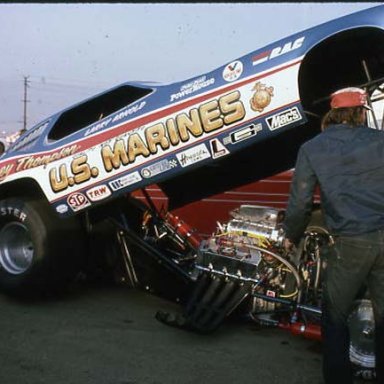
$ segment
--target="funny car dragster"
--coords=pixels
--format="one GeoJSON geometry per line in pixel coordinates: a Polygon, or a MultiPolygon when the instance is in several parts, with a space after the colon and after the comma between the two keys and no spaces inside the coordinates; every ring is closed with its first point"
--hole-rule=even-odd
{"type": "MultiPolygon", "coordinates": [[[[198,264],[201,241],[186,224],[169,212],[157,209],[145,187],[157,184],[168,198],[170,211],[189,203],[292,168],[299,146],[320,131],[320,117],[329,109],[328,95],[344,86],[357,86],[367,89],[374,112],[381,110],[384,75],[384,6],[378,6],[343,17],[279,40],[232,61],[212,71],[184,81],[165,85],[149,83],[128,82],[92,97],[45,119],[22,134],[0,157],[0,286],[4,291],[12,293],[39,292],[60,289],[82,272],[88,275],[108,275],[131,284],[187,303],[199,284],[201,266],[209,269],[210,263],[198,264]],[[136,199],[130,194],[141,189],[147,198],[145,202],[136,199]]],[[[292,282],[301,287],[291,265],[280,257],[283,269],[278,269],[278,279],[286,273],[290,276],[285,295],[293,295],[288,286],[292,282]]],[[[373,129],[381,129],[382,116],[371,113],[369,119],[373,129]]],[[[263,281],[269,278],[268,273],[259,275],[263,281]]],[[[257,309],[259,298],[255,295],[254,303],[257,309]]],[[[288,299],[280,295],[276,300],[288,299]]]]}

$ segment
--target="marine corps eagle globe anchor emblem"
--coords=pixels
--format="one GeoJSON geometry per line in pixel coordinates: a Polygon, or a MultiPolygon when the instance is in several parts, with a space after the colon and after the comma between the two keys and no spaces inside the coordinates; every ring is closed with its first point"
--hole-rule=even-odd
{"type": "Polygon", "coordinates": [[[253,110],[257,112],[261,112],[270,104],[271,100],[274,95],[273,93],[274,89],[272,86],[268,87],[260,82],[257,82],[252,89],[252,91],[256,91],[250,101],[250,105],[252,109],[253,110]]]}

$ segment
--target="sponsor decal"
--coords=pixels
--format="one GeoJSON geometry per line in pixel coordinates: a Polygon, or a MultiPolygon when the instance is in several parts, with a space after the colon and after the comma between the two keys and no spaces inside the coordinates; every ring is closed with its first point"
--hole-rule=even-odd
{"type": "Polygon", "coordinates": [[[272,51],[266,51],[252,57],[252,62],[253,66],[260,64],[268,60],[269,56],[271,52],[272,51]]]}
{"type": "Polygon", "coordinates": [[[107,185],[102,184],[94,187],[86,191],[86,194],[91,201],[93,202],[102,200],[108,197],[112,194],[110,190],[107,185]]]}
{"type": "Polygon", "coordinates": [[[131,132],[127,138],[116,138],[113,143],[104,144],[101,149],[101,157],[105,171],[110,172],[119,168],[135,162],[137,157],[149,158],[149,157],[157,154],[159,149],[165,152],[171,148],[187,142],[193,138],[199,138],[206,134],[219,130],[227,126],[244,119],[246,113],[245,108],[241,100],[239,91],[233,91],[218,98],[202,104],[185,112],[179,113],[173,117],[149,126],[141,131],[131,132]]]}
{"type": "Polygon", "coordinates": [[[112,122],[116,122],[133,114],[141,110],[146,105],[146,101],[143,101],[131,107],[128,107],[113,117],[112,122]]]}
{"type": "Polygon", "coordinates": [[[226,155],[230,153],[228,149],[217,139],[214,139],[210,141],[210,147],[212,155],[212,158],[215,159],[226,155]]]}
{"type": "Polygon", "coordinates": [[[85,133],[84,136],[85,137],[97,132],[103,129],[111,123],[111,122],[114,123],[135,113],[139,111],[146,105],[146,101],[143,101],[133,106],[128,107],[124,109],[113,117],[114,118],[110,117],[100,122],[96,123],[88,128],[85,133]]]}
{"type": "Polygon", "coordinates": [[[112,120],[112,118],[106,118],[108,119],[104,120],[103,121],[96,124],[95,124],[87,129],[84,135],[85,136],[87,136],[94,133],[99,131],[106,127],[112,120]]]}
{"type": "Polygon", "coordinates": [[[173,160],[169,161],[165,159],[163,160],[158,162],[150,165],[142,169],[141,172],[142,176],[146,178],[152,177],[159,174],[167,171],[176,167],[177,167],[177,163],[176,160],[173,160]]]}
{"type": "Polygon", "coordinates": [[[16,164],[13,163],[5,165],[0,168],[0,181],[2,181],[6,179],[6,177],[10,175],[13,171],[15,165],[16,164]]]}
{"type": "Polygon", "coordinates": [[[16,142],[20,137],[21,135],[21,131],[17,131],[5,137],[5,139],[8,144],[12,144],[16,142]]]}
{"type": "Polygon", "coordinates": [[[214,78],[209,78],[208,80],[206,76],[202,76],[195,80],[181,86],[179,92],[172,94],[171,93],[170,100],[171,102],[179,99],[198,91],[209,86],[214,84],[215,80],[214,78]]]}
{"type": "Polygon", "coordinates": [[[237,60],[228,64],[224,69],[222,75],[224,80],[228,82],[231,82],[236,80],[242,75],[243,71],[243,65],[241,61],[237,60]]]}
{"type": "Polygon", "coordinates": [[[255,92],[250,101],[250,105],[252,109],[253,110],[257,112],[262,112],[270,103],[274,95],[273,90],[274,92],[274,88],[271,86],[267,87],[264,83],[258,82],[253,86],[252,91],[254,91],[255,92]]]}
{"type": "Polygon", "coordinates": [[[252,124],[244,128],[242,128],[233,132],[228,136],[224,138],[223,142],[225,145],[228,144],[235,144],[239,142],[250,138],[254,136],[260,131],[262,130],[262,124],[260,123],[258,124],[252,124]]]}
{"type": "Polygon", "coordinates": [[[147,168],[143,168],[141,171],[141,175],[145,178],[150,178],[152,175],[149,169],[147,168]]]}
{"type": "Polygon", "coordinates": [[[88,199],[85,195],[81,193],[76,192],[71,194],[70,194],[67,199],[68,204],[72,209],[75,212],[80,210],[91,205],[91,204],[88,199]]]}
{"type": "Polygon", "coordinates": [[[37,167],[42,166],[46,166],[50,163],[54,161],[59,160],[68,156],[72,155],[80,148],[76,145],[72,145],[74,146],[66,147],[56,152],[54,152],[48,155],[37,156],[33,156],[33,155],[20,158],[0,167],[0,181],[4,180],[12,173],[31,169],[37,167]]]}
{"type": "Polygon", "coordinates": [[[27,214],[20,210],[20,209],[12,207],[1,207],[0,211],[0,215],[3,216],[11,215],[17,218],[21,221],[24,222],[27,217],[27,214]]]}
{"type": "Polygon", "coordinates": [[[199,145],[194,147],[177,154],[176,155],[179,162],[182,167],[186,167],[211,157],[210,153],[207,148],[205,144],[201,144],[199,145]]]}
{"type": "MultiPolygon", "coordinates": [[[[17,144],[12,147],[12,150],[17,150],[30,144],[34,141],[41,135],[43,130],[48,126],[49,122],[50,121],[47,121],[32,131],[21,139],[17,144]]],[[[17,134],[20,135],[19,131],[17,134]]]]}
{"type": "Polygon", "coordinates": [[[133,184],[138,182],[142,180],[142,178],[139,173],[138,171],[131,173],[115,180],[111,182],[109,182],[109,185],[113,191],[116,191],[125,187],[133,184]]]}
{"type": "Polygon", "coordinates": [[[91,179],[92,178],[96,178],[99,174],[99,169],[88,164],[88,156],[84,154],[73,158],[69,166],[62,164],[57,167],[53,168],[49,170],[49,180],[51,188],[53,192],[57,193],[75,185],[81,184],[91,179]]]}
{"type": "Polygon", "coordinates": [[[281,46],[277,46],[270,50],[266,51],[263,52],[252,57],[252,62],[253,66],[255,66],[267,61],[273,58],[278,57],[285,54],[297,49],[301,47],[304,41],[305,37],[303,36],[293,41],[290,41],[281,46]]]}
{"type": "Polygon", "coordinates": [[[293,107],[285,110],[277,114],[271,116],[265,119],[270,130],[275,130],[302,119],[300,112],[297,107],[293,107]]]}
{"type": "Polygon", "coordinates": [[[56,152],[52,153],[48,155],[36,156],[27,156],[17,160],[16,172],[25,170],[37,167],[42,165],[46,166],[50,163],[72,155],[78,150],[78,145],[72,145],[72,146],[64,148],[56,152]]]}
{"type": "Polygon", "coordinates": [[[67,212],[68,210],[68,206],[65,204],[61,204],[57,206],[56,209],[57,212],[63,214],[67,212]]]}

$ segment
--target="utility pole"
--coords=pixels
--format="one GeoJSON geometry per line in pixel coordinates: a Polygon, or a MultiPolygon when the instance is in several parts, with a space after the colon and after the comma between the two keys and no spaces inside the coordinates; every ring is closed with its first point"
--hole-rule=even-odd
{"type": "Polygon", "coordinates": [[[23,101],[22,99],[24,108],[23,123],[23,131],[26,131],[27,125],[27,104],[30,100],[27,99],[27,91],[29,84],[29,79],[28,81],[29,76],[24,76],[24,97],[23,101]]]}

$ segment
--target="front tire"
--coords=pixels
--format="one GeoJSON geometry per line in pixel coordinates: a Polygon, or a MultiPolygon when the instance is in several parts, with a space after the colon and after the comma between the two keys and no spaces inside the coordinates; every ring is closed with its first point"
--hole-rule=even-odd
{"type": "Polygon", "coordinates": [[[33,293],[40,293],[44,291],[59,290],[66,286],[80,270],[84,253],[84,242],[81,229],[76,217],[68,219],[61,219],[56,216],[46,201],[18,198],[11,198],[0,201],[0,287],[7,292],[16,294],[33,293]]]}

